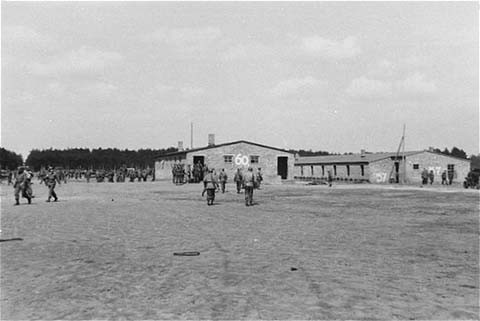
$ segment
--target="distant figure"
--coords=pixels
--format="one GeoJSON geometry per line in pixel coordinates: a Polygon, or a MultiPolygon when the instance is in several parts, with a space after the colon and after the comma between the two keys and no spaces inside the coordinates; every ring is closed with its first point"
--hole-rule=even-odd
{"type": "Polygon", "coordinates": [[[14,184],[13,183],[13,172],[10,170],[8,170],[8,185],[14,184]]]}
{"type": "Polygon", "coordinates": [[[255,181],[255,176],[251,167],[249,167],[247,172],[243,176],[243,183],[245,190],[245,200],[246,206],[252,206],[253,204],[253,193],[255,181]]]}
{"type": "Polygon", "coordinates": [[[431,170],[430,171],[428,175],[429,181],[430,179],[430,184],[432,185],[434,181],[434,175],[435,177],[434,172],[435,171],[431,170]]]}
{"type": "Polygon", "coordinates": [[[86,174],[85,172],[85,177],[88,184],[90,181],[91,173],[90,169],[87,169],[86,174]]]}
{"type": "Polygon", "coordinates": [[[54,190],[57,182],[60,184],[60,180],[58,176],[54,171],[52,167],[51,168],[50,166],[49,171],[44,180],[45,181],[45,185],[48,187],[49,191],[48,198],[46,202],[50,202],[51,198],[53,197],[55,202],[59,200],[54,190]]]}
{"type": "Polygon", "coordinates": [[[428,184],[428,176],[429,176],[428,172],[426,168],[424,168],[421,174],[422,181],[422,185],[424,185],[428,184]]]}
{"type": "Polygon", "coordinates": [[[453,169],[449,170],[451,169],[448,170],[448,175],[449,185],[453,185],[452,184],[454,177],[454,171],[453,169]]]}
{"type": "Polygon", "coordinates": [[[207,204],[208,206],[213,205],[213,204],[215,197],[215,192],[218,188],[218,185],[217,180],[214,174],[213,173],[213,169],[210,169],[203,179],[204,186],[204,190],[202,193],[202,197],[207,191],[207,204]]]}
{"type": "Polygon", "coordinates": [[[332,186],[333,178],[332,174],[330,170],[328,170],[327,173],[327,179],[329,187],[331,187],[332,186]]]}
{"type": "Polygon", "coordinates": [[[236,184],[237,193],[241,193],[242,185],[243,181],[243,177],[240,168],[238,168],[237,171],[234,176],[234,181],[236,184]]]}
{"type": "Polygon", "coordinates": [[[447,181],[447,172],[448,171],[444,170],[441,175],[442,180],[441,184],[443,185],[447,185],[448,184],[447,181]]]}
{"type": "Polygon", "coordinates": [[[228,177],[224,169],[222,169],[219,175],[219,180],[222,193],[225,193],[225,188],[228,177]]]}
{"type": "Polygon", "coordinates": [[[261,168],[258,168],[257,174],[256,177],[256,184],[257,189],[260,189],[261,182],[263,181],[263,175],[261,171],[261,168]]]}

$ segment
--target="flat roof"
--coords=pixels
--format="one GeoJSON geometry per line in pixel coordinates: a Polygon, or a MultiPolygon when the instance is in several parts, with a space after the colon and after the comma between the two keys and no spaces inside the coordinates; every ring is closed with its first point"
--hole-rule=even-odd
{"type": "MultiPolygon", "coordinates": [[[[316,156],[306,156],[300,157],[296,160],[295,165],[303,165],[326,164],[346,164],[351,163],[362,164],[366,164],[377,161],[394,157],[398,154],[395,152],[385,152],[383,153],[371,153],[359,154],[336,155],[316,156]]],[[[420,153],[425,151],[409,151],[405,152],[405,156],[409,156],[420,153]]],[[[400,157],[401,157],[403,153],[400,153],[400,157]]]]}
{"type": "MultiPolygon", "coordinates": [[[[314,156],[306,156],[300,157],[295,161],[295,165],[305,165],[328,164],[366,164],[390,158],[394,158],[397,154],[396,152],[392,152],[370,153],[366,152],[363,157],[360,153],[356,154],[338,155],[314,156]]],[[[423,150],[419,151],[408,151],[404,152],[405,156],[410,156],[426,152],[463,161],[470,162],[470,160],[461,158],[432,151],[428,150],[423,150]]],[[[399,154],[400,158],[402,155],[402,151],[399,154]]]]}

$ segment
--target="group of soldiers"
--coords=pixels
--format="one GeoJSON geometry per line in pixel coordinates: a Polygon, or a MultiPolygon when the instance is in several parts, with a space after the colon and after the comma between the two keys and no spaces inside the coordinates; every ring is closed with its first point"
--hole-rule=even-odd
{"type": "Polygon", "coordinates": [[[88,183],[93,174],[97,182],[124,182],[127,180],[133,183],[136,179],[139,182],[146,182],[150,175],[153,182],[155,180],[154,171],[151,169],[145,169],[125,168],[121,168],[116,170],[107,170],[87,171],[86,179],[88,183]]]}
{"type": "Polygon", "coordinates": [[[173,164],[172,169],[172,182],[177,185],[188,183],[198,183],[202,182],[205,176],[209,171],[208,167],[202,163],[198,162],[192,166],[188,164],[186,169],[184,164],[180,163],[173,164]]]}
{"type": "MultiPolygon", "coordinates": [[[[242,188],[245,192],[245,206],[253,206],[253,193],[254,189],[260,189],[261,182],[263,181],[263,176],[260,167],[255,174],[251,166],[244,174],[239,167],[234,176],[233,181],[235,181],[237,193],[241,193],[242,188]]],[[[213,205],[215,198],[215,193],[221,190],[224,194],[228,177],[224,169],[217,175],[214,169],[208,169],[208,173],[205,175],[203,180],[204,188],[202,196],[207,192],[207,205],[213,205]]]]}
{"type": "MultiPolygon", "coordinates": [[[[139,181],[137,182],[146,181],[149,176],[155,181],[154,169],[149,169],[121,168],[117,170],[71,170],[55,169],[51,166],[40,170],[37,176],[40,183],[48,187],[49,191],[47,202],[54,201],[59,201],[55,191],[56,184],[67,183],[67,179],[73,179],[78,180],[84,178],[88,183],[93,175],[97,182],[124,182],[127,178],[130,182],[139,181]]],[[[34,175],[33,171],[27,166],[20,166],[17,170],[8,172],[8,185],[13,184],[14,189],[15,205],[20,205],[20,196],[26,199],[29,205],[34,197],[32,187],[34,175]]]]}
{"type": "MultiPolygon", "coordinates": [[[[14,189],[15,205],[20,205],[20,195],[27,200],[28,204],[31,204],[33,198],[34,198],[32,186],[32,179],[34,175],[30,168],[25,166],[23,166],[18,168],[13,185],[14,189]]],[[[58,176],[52,167],[49,167],[47,172],[41,177],[41,183],[44,183],[47,187],[49,191],[47,201],[49,203],[53,197],[55,202],[59,200],[54,190],[57,183],[60,184],[60,180],[58,176]]]]}
{"type": "MultiPolygon", "coordinates": [[[[435,174],[433,170],[428,171],[425,167],[422,171],[421,175],[422,181],[422,185],[427,185],[429,182],[431,186],[434,182],[435,174]]],[[[452,185],[452,184],[454,177],[454,171],[452,170],[444,170],[441,175],[442,180],[441,183],[443,185],[452,185]],[[448,177],[448,182],[447,180],[448,177]]]]}

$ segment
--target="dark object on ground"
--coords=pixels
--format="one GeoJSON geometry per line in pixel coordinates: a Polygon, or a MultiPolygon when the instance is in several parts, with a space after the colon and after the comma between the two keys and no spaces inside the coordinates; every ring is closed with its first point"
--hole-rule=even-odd
{"type": "Polygon", "coordinates": [[[21,238],[11,238],[9,239],[0,239],[0,242],[15,241],[23,241],[23,239],[21,238]]]}
{"type": "Polygon", "coordinates": [[[289,270],[293,271],[297,271],[298,269],[299,268],[291,267],[291,269],[289,270]]]}
{"type": "Polygon", "coordinates": [[[200,255],[200,252],[174,252],[173,255],[178,256],[196,256],[200,255]]]}
{"type": "Polygon", "coordinates": [[[465,178],[465,180],[463,184],[464,188],[475,188],[479,189],[480,188],[479,181],[480,173],[480,169],[475,169],[471,171],[470,171],[465,178]]]}

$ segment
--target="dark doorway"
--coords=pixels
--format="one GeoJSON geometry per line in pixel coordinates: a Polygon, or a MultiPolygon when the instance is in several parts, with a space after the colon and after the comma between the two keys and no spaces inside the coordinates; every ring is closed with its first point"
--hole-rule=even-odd
{"type": "Polygon", "coordinates": [[[288,175],[288,157],[278,157],[277,160],[277,174],[281,176],[282,179],[287,179],[288,175]]]}
{"type": "Polygon", "coordinates": [[[193,163],[196,164],[201,163],[199,164],[204,165],[204,156],[193,156],[193,163]]]}
{"type": "Polygon", "coordinates": [[[395,164],[395,183],[399,183],[399,167],[400,163],[398,162],[393,163],[395,164]]]}

